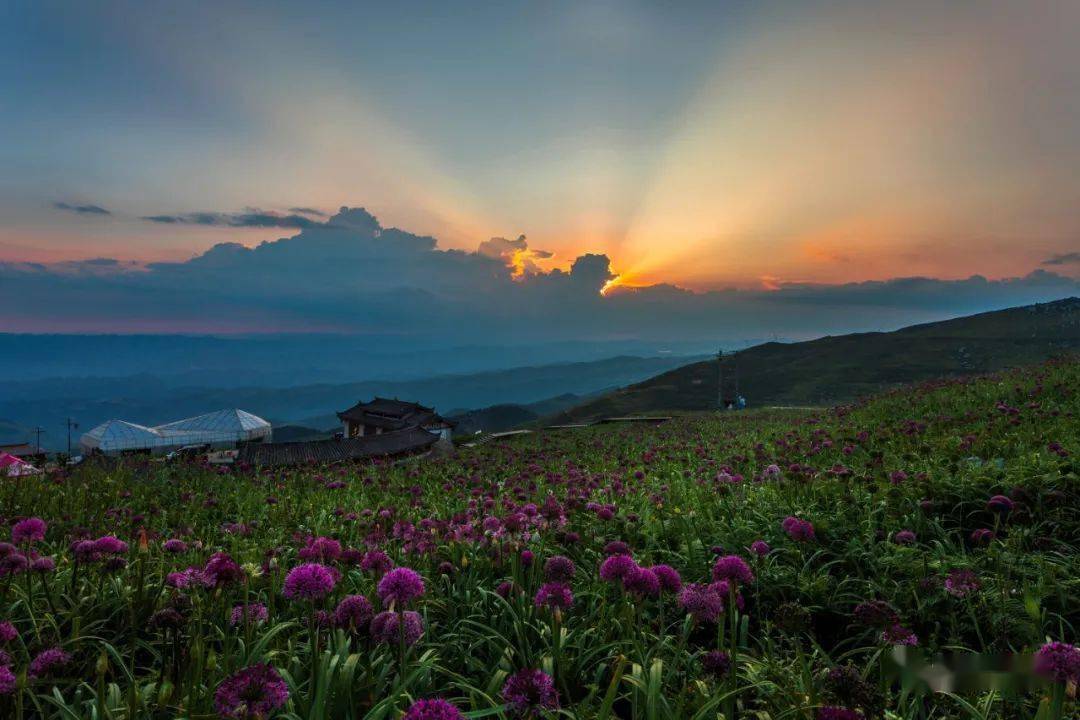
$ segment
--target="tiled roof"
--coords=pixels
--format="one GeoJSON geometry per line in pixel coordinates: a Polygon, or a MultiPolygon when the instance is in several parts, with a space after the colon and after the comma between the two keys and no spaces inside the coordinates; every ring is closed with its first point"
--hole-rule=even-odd
{"type": "Polygon", "coordinates": [[[452,427],[454,424],[442,418],[431,408],[416,403],[376,397],[370,402],[360,402],[349,409],[336,413],[341,420],[348,420],[389,430],[394,430],[412,426],[422,426],[445,425],[452,427]]]}
{"type": "Polygon", "coordinates": [[[368,458],[410,454],[426,450],[439,440],[439,436],[415,427],[374,435],[338,440],[327,440],[270,444],[249,444],[242,447],[236,461],[240,464],[263,466],[289,466],[331,463],[368,458]]]}
{"type": "Polygon", "coordinates": [[[37,449],[28,443],[15,443],[13,444],[0,444],[0,452],[10,454],[18,457],[35,455],[39,453],[37,449]]]}

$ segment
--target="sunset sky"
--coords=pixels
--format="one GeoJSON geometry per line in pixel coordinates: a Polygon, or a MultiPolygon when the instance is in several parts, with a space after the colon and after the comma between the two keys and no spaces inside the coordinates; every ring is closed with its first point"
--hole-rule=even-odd
{"type": "Polygon", "coordinates": [[[1074,279],[1080,272],[1080,4],[1071,0],[896,2],[649,2],[576,0],[550,3],[8,2],[0,15],[0,261],[54,263],[103,257],[139,263],[188,260],[221,243],[255,244],[292,235],[348,206],[367,208],[383,225],[437,238],[438,248],[474,251],[488,238],[527,236],[527,249],[498,256],[533,271],[566,270],[583,253],[606,254],[617,285],[669,284],[696,291],[733,288],[771,290],[790,284],[838,284],[916,276],[941,279],[1020,277],[1038,269],[1074,279]]]}

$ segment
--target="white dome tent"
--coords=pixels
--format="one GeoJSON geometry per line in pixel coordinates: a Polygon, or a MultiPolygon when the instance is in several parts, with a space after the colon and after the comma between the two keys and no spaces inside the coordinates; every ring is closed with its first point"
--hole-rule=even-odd
{"type": "Polygon", "coordinates": [[[271,424],[265,420],[245,411],[237,409],[226,409],[153,427],[144,426],[121,420],[110,420],[92,429],[83,435],[79,443],[85,453],[97,452],[111,454],[130,452],[144,452],[161,453],[190,445],[209,445],[213,447],[231,447],[246,442],[269,441],[272,431],[271,424]]]}
{"type": "Polygon", "coordinates": [[[79,441],[84,451],[119,452],[129,450],[155,447],[164,440],[154,429],[121,420],[114,419],[97,426],[83,435],[79,441]]]}

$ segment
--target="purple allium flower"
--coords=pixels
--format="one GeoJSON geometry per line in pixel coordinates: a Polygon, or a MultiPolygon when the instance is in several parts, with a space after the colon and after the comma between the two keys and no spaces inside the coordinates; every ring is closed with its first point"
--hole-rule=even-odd
{"type": "Polygon", "coordinates": [[[405,645],[410,646],[416,643],[422,635],[424,631],[423,619],[416,611],[407,611],[401,614],[391,611],[386,611],[375,615],[370,624],[370,632],[373,639],[378,643],[396,646],[399,642],[399,618],[404,617],[404,629],[405,645]]]}
{"type": "Polygon", "coordinates": [[[320,536],[310,539],[305,547],[300,550],[297,554],[300,559],[311,561],[317,561],[326,563],[335,561],[339,559],[342,553],[342,547],[340,542],[332,538],[320,536]]]}
{"type": "Polygon", "coordinates": [[[168,553],[177,554],[186,552],[187,548],[187,544],[183,541],[177,538],[173,538],[165,541],[162,545],[163,550],[168,553]]]}
{"type": "Polygon", "coordinates": [[[569,558],[557,555],[550,558],[544,563],[544,577],[549,582],[557,582],[568,583],[573,577],[575,573],[575,565],[569,558]]]}
{"type": "Polygon", "coordinates": [[[372,572],[377,575],[381,575],[389,570],[393,565],[389,556],[384,552],[380,550],[371,550],[365,554],[360,563],[361,570],[372,572]]]}
{"type": "Polygon", "coordinates": [[[660,593],[661,587],[660,582],[656,575],[651,569],[636,566],[623,576],[623,586],[625,590],[641,597],[657,597],[660,593]]]}
{"type": "Polygon", "coordinates": [[[77,562],[82,563],[94,562],[100,558],[100,553],[97,551],[95,542],[90,540],[82,540],[72,544],[71,550],[77,562]]]}
{"type": "Polygon", "coordinates": [[[17,680],[15,674],[6,666],[0,666],[0,695],[5,695],[13,693],[17,686],[17,680]]]}
{"type": "Polygon", "coordinates": [[[995,539],[995,533],[991,530],[987,528],[980,528],[973,531],[970,536],[971,544],[978,546],[983,546],[988,545],[995,539]]]}
{"type": "Polygon", "coordinates": [[[1033,669],[1036,674],[1050,681],[1061,683],[1073,682],[1080,683],[1080,648],[1073,645],[1061,642],[1050,642],[1042,646],[1034,655],[1033,669]]]}
{"type": "Polygon", "coordinates": [[[713,582],[708,585],[709,590],[715,593],[722,598],[728,601],[733,594],[736,607],[740,610],[745,610],[745,601],[737,585],[730,580],[721,580],[713,582]]]}
{"type": "Polygon", "coordinates": [[[56,568],[55,560],[50,556],[43,556],[34,558],[31,564],[31,569],[36,572],[43,573],[53,572],[56,568]]]}
{"type": "Polygon", "coordinates": [[[207,583],[211,586],[221,587],[233,583],[241,581],[244,577],[244,573],[240,565],[236,562],[225,552],[215,552],[207,561],[203,569],[203,574],[207,583]]]}
{"type": "Polygon", "coordinates": [[[899,623],[899,616],[897,612],[889,603],[879,600],[870,600],[858,604],[853,612],[854,619],[859,623],[868,627],[885,628],[899,623]]]}
{"type": "Polygon", "coordinates": [[[511,706],[511,710],[517,715],[523,717],[529,716],[542,709],[547,710],[556,710],[559,706],[559,695],[550,676],[538,669],[521,670],[509,677],[502,689],[502,698],[511,706]]]}
{"type": "Polygon", "coordinates": [[[994,495],[987,501],[987,509],[994,512],[1005,514],[1013,510],[1014,508],[1014,502],[1008,497],[1004,495],[994,495]]]}
{"type": "Polygon", "coordinates": [[[25,571],[29,568],[30,563],[27,557],[19,552],[14,552],[0,558],[0,577],[19,574],[25,571]]]}
{"type": "Polygon", "coordinates": [[[12,541],[17,544],[30,543],[44,540],[47,528],[45,521],[36,517],[32,517],[20,521],[15,524],[12,529],[12,541]]]}
{"type": "Polygon", "coordinates": [[[373,607],[369,600],[363,595],[348,595],[339,602],[333,613],[333,622],[336,627],[348,629],[355,632],[367,627],[373,615],[373,607]]]}
{"type": "Polygon", "coordinates": [[[916,542],[916,534],[912,531],[908,529],[897,531],[893,538],[894,543],[901,545],[909,545],[916,542]]]}
{"type": "Polygon", "coordinates": [[[413,703],[406,712],[401,720],[463,720],[464,716],[454,705],[442,699],[421,699],[413,703]]]}
{"type": "Polygon", "coordinates": [[[289,698],[288,685],[273,667],[267,664],[257,664],[242,669],[224,680],[218,687],[214,696],[215,709],[220,717],[229,719],[260,720],[267,718],[274,711],[284,706],[289,698]]]}
{"type": "Polygon", "coordinates": [[[716,560],[712,569],[712,576],[714,581],[725,580],[730,580],[738,584],[748,585],[753,583],[754,576],[750,567],[742,558],[736,555],[727,555],[716,560]]]}
{"type": "Polygon", "coordinates": [[[250,624],[258,624],[266,621],[269,616],[267,607],[263,604],[259,603],[252,603],[245,605],[241,604],[236,606],[232,609],[229,622],[230,626],[237,626],[243,624],[244,620],[245,608],[246,606],[247,619],[250,624]]]}
{"type": "Polygon", "coordinates": [[[534,599],[534,604],[537,608],[546,607],[553,609],[567,610],[572,606],[574,598],[571,590],[569,586],[563,583],[557,582],[550,582],[544,584],[537,593],[534,599]]]}
{"type": "Polygon", "coordinates": [[[306,563],[292,569],[286,576],[283,587],[283,594],[291,600],[304,601],[314,601],[323,599],[332,592],[336,584],[336,577],[329,567],[318,563],[306,563]]]}
{"type": "Polygon", "coordinates": [[[208,579],[200,568],[190,567],[182,571],[169,573],[166,577],[166,585],[179,589],[197,588],[198,587],[210,588],[214,586],[213,581],[208,579]]]}
{"type": "Polygon", "coordinates": [[[971,570],[959,569],[949,573],[944,583],[945,590],[955,597],[962,598],[972,594],[979,589],[981,585],[975,573],[971,570]]]}
{"type": "Polygon", "coordinates": [[[396,607],[404,606],[424,593],[425,587],[422,577],[415,571],[409,568],[398,567],[386,573],[379,582],[377,588],[378,595],[384,604],[394,603],[396,607]]]}
{"type": "Polygon", "coordinates": [[[605,559],[600,565],[599,574],[604,581],[611,582],[619,581],[637,566],[633,559],[627,555],[612,555],[605,559]]]}
{"type": "Polygon", "coordinates": [[[808,521],[792,516],[788,516],[782,523],[782,528],[789,537],[797,541],[806,542],[815,539],[815,533],[813,525],[808,521]]]}
{"type": "Polygon", "coordinates": [[[717,650],[706,652],[701,658],[701,664],[704,671],[718,678],[727,674],[731,666],[731,660],[729,654],[723,651],[717,650]]]}
{"type": "Polygon", "coordinates": [[[54,647],[42,651],[35,656],[31,662],[29,668],[29,675],[32,677],[42,677],[50,675],[61,669],[71,661],[71,655],[58,647],[54,647]]]}
{"type": "Polygon", "coordinates": [[[103,559],[102,566],[106,571],[115,572],[124,569],[127,565],[127,559],[119,556],[108,556],[103,559]]]}
{"type": "Polygon", "coordinates": [[[771,548],[768,543],[763,540],[756,540],[750,545],[749,549],[751,552],[759,557],[763,557],[767,555],[771,552],[771,548]]]}
{"type": "Polygon", "coordinates": [[[889,645],[914,646],[918,646],[918,636],[910,630],[897,623],[886,628],[882,633],[881,640],[885,644],[889,645]]]}
{"type": "Polygon", "coordinates": [[[535,554],[530,550],[526,549],[521,552],[520,557],[521,562],[524,567],[530,567],[534,560],[535,554]]]}
{"type": "Polygon", "coordinates": [[[623,541],[616,540],[607,543],[603,549],[604,555],[630,555],[631,553],[629,545],[623,541]]]}
{"type": "Polygon", "coordinates": [[[128,553],[128,544],[111,535],[107,535],[97,539],[93,543],[93,548],[95,552],[107,555],[119,555],[128,553]]]}
{"type": "Polygon", "coordinates": [[[817,720],[863,720],[863,716],[859,711],[839,706],[823,706],[818,709],[816,716],[817,720]]]}
{"type": "Polygon", "coordinates": [[[6,644],[14,641],[19,637],[18,632],[13,624],[9,621],[0,622],[0,643],[6,644]]]}
{"type": "Polygon", "coordinates": [[[165,607],[153,614],[148,621],[149,626],[156,629],[167,630],[176,630],[182,628],[186,621],[184,615],[174,607],[165,607]]]}
{"type": "Polygon", "coordinates": [[[504,599],[510,596],[514,589],[514,584],[510,581],[503,581],[495,588],[495,593],[504,599]]]}
{"type": "Polygon", "coordinates": [[[769,464],[762,472],[762,477],[768,479],[778,479],[782,476],[782,472],[779,466],[775,464],[769,464]]]}
{"type": "Polygon", "coordinates": [[[665,592],[677,593],[682,588],[682,582],[678,571],[666,564],[659,564],[651,567],[650,569],[659,581],[661,590],[665,592]]]}
{"type": "Polygon", "coordinates": [[[725,610],[725,599],[710,586],[694,583],[683,587],[678,597],[678,602],[696,622],[715,623],[725,610]]]}

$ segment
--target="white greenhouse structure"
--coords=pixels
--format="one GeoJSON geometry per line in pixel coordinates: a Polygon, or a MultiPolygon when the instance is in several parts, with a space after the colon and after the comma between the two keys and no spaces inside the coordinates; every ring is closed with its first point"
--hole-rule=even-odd
{"type": "Polygon", "coordinates": [[[121,420],[110,420],[95,427],[81,437],[80,444],[84,453],[118,454],[136,452],[164,453],[187,446],[206,445],[216,448],[231,447],[250,442],[269,442],[272,434],[271,424],[260,417],[239,409],[225,409],[152,427],[145,426],[121,420]]]}

